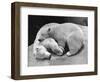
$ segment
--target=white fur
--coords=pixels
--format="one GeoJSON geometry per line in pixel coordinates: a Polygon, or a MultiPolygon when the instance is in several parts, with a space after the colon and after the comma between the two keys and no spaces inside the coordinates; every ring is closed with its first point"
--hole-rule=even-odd
{"type": "Polygon", "coordinates": [[[42,43],[41,41],[41,45],[42,45],[46,48],[48,48],[52,50],[52,52],[53,52],[57,55],[62,55],[63,53],[63,52],[62,48],[58,46],[57,42],[52,38],[49,38],[45,39],[42,43]]]}
{"type": "Polygon", "coordinates": [[[37,52],[36,51],[36,47],[39,46],[40,42],[37,40],[42,39],[44,39],[48,37],[47,31],[50,26],[55,25],[58,23],[51,23],[47,24],[43,26],[42,25],[42,29],[41,27],[37,34],[33,44],[33,54],[37,55],[36,54],[37,52]]]}
{"type": "Polygon", "coordinates": [[[51,54],[47,51],[45,47],[41,45],[37,45],[39,46],[36,46],[35,52],[35,56],[38,60],[39,59],[49,58],[49,57],[51,54]]]}

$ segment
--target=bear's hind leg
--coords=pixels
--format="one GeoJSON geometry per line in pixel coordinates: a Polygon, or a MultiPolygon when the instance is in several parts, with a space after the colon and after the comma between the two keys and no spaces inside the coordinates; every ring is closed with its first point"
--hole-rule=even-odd
{"type": "Polygon", "coordinates": [[[71,33],[67,39],[67,43],[68,43],[69,50],[66,54],[67,56],[76,55],[83,45],[83,35],[79,32],[78,31],[76,32],[71,33]]]}

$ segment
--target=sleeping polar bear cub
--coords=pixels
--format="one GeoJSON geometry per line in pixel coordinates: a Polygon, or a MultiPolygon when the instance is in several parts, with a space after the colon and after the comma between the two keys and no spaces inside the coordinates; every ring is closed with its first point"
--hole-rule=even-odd
{"type": "Polygon", "coordinates": [[[48,38],[46,39],[39,44],[43,45],[49,52],[50,50],[52,54],[53,53],[57,55],[62,55],[63,53],[63,48],[59,47],[56,41],[52,38],[48,38]]]}
{"type": "Polygon", "coordinates": [[[50,59],[51,57],[51,55],[52,53],[58,55],[62,55],[63,53],[63,49],[62,48],[58,46],[57,42],[53,39],[52,38],[48,38],[40,42],[36,45],[34,51],[35,49],[34,53],[35,52],[36,59],[50,59]]]}

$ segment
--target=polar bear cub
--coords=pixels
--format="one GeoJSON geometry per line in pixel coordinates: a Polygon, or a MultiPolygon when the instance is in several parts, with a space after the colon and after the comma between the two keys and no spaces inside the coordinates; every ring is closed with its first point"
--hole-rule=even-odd
{"type": "Polygon", "coordinates": [[[57,42],[53,39],[52,38],[48,38],[44,40],[36,45],[34,51],[35,49],[34,53],[35,51],[35,55],[36,59],[50,59],[51,57],[51,55],[52,53],[56,55],[62,55],[63,53],[63,49],[62,48],[58,46],[57,42]]]}
{"type": "Polygon", "coordinates": [[[49,51],[52,53],[54,53],[56,55],[62,55],[63,53],[63,48],[62,48],[59,46],[58,45],[56,41],[52,38],[48,38],[46,39],[40,43],[42,45],[49,51]]]}

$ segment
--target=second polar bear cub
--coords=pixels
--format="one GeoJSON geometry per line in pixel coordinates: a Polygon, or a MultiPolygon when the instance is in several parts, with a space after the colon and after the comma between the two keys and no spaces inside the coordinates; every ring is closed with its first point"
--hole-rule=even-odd
{"type": "Polygon", "coordinates": [[[52,52],[53,53],[59,55],[63,54],[63,50],[60,48],[55,40],[51,38],[48,38],[44,40],[37,45],[35,49],[36,53],[36,59],[50,59],[51,57],[52,52]]]}
{"type": "Polygon", "coordinates": [[[43,45],[50,53],[53,53],[57,55],[62,55],[63,53],[63,49],[62,48],[58,46],[57,42],[52,38],[48,38],[46,39],[39,44],[43,45]]]}

